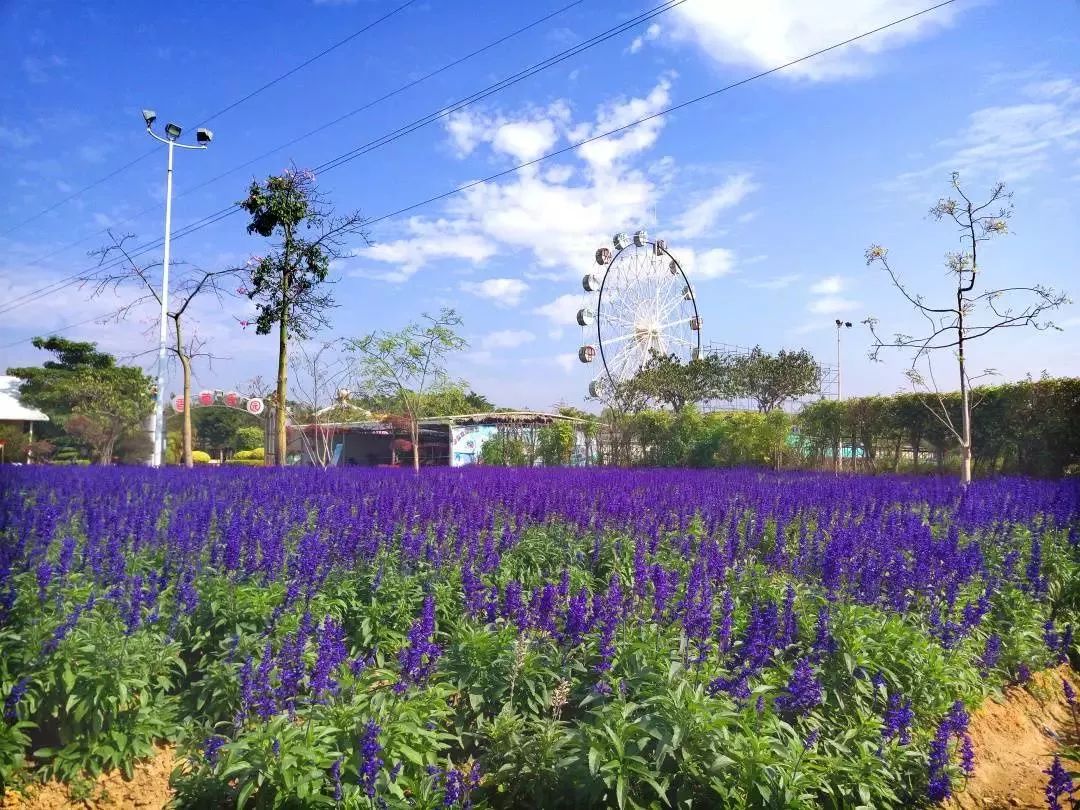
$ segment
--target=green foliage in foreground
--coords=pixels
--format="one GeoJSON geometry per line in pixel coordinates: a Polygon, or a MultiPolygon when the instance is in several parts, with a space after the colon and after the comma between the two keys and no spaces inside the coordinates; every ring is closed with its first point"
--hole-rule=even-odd
{"type": "MultiPolygon", "coordinates": [[[[339,762],[344,807],[374,806],[358,785],[361,743],[367,723],[377,723],[383,763],[374,787],[381,802],[393,807],[440,808],[446,771],[481,762],[484,776],[470,798],[476,807],[909,807],[923,803],[927,749],[936,724],[957,698],[972,707],[1025,664],[1036,667],[1053,663],[1040,628],[1053,611],[1061,623],[1077,616],[1078,566],[1063,537],[1046,535],[1044,549],[1053,603],[1044,605],[1010,584],[992,596],[990,614],[976,632],[950,650],[931,637],[917,613],[897,614],[867,605],[835,603],[831,616],[836,649],[820,666],[826,704],[802,718],[774,708],[799,654],[793,647],[765,669],[747,701],[708,693],[709,681],[728,673],[713,655],[700,662],[677,624],[655,624],[644,605],[637,619],[620,624],[611,671],[598,676],[594,642],[570,648],[551,637],[464,615],[458,572],[418,564],[413,571],[389,554],[369,569],[333,573],[311,597],[286,607],[286,587],[234,580],[207,564],[199,581],[200,605],[189,617],[169,611],[129,632],[119,598],[95,603],[49,656],[34,658],[69,614],[87,602],[88,586],[48,591],[40,602],[30,573],[22,574],[18,600],[0,635],[0,689],[9,694],[18,673],[33,672],[17,721],[0,726],[0,779],[8,785],[26,765],[22,753],[29,738],[41,773],[66,778],[117,766],[129,771],[157,739],[179,739],[188,758],[175,774],[179,806],[333,806],[332,767],[339,762]],[[284,644],[306,610],[318,622],[330,616],[344,626],[355,665],[341,670],[336,696],[298,701],[290,713],[242,718],[241,672],[284,644]],[[438,605],[436,637],[444,652],[431,683],[397,693],[397,659],[428,582],[438,605]],[[910,746],[882,739],[882,716],[893,693],[911,699],[916,719],[910,746]],[[1001,634],[1004,654],[991,672],[980,671],[979,658],[989,633],[1001,634]],[[220,734],[221,747],[208,758],[209,747],[220,734]]],[[[619,535],[605,535],[598,546],[553,527],[531,529],[504,559],[500,577],[519,576],[528,593],[554,567],[593,555],[599,564],[571,568],[571,586],[602,591],[612,571],[631,581],[632,551],[619,535]]],[[[746,622],[749,603],[768,595],[782,603],[789,581],[754,564],[738,578],[730,577],[737,635],[746,622]]],[[[799,638],[810,640],[824,593],[796,583],[799,638]]],[[[127,563],[149,579],[164,561],[145,554],[127,563]]],[[[159,604],[174,604],[185,595],[168,591],[159,604]]],[[[306,663],[313,665],[318,651],[309,648],[306,663]]]]}

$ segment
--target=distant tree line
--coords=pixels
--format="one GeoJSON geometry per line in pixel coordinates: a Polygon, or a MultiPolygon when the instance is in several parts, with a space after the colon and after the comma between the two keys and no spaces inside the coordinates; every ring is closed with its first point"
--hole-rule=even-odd
{"type": "MultiPolygon", "coordinates": [[[[837,447],[855,447],[860,471],[943,471],[962,461],[954,429],[963,419],[963,400],[959,391],[939,394],[910,394],[854,398],[842,401],[824,400],[807,405],[797,417],[801,444],[811,458],[836,458],[837,447]]],[[[974,475],[1013,474],[1053,478],[1080,470],[1080,378],[1045,378],[971,389],[971,455],[974,475]]]]}

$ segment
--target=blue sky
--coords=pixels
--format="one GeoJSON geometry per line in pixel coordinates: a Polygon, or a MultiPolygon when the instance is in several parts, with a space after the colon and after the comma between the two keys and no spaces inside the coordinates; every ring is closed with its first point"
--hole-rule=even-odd
{"type": "MultiPolygon", "coordinates": [[[[889,332],[916,328],[918,319],[861,256],[870,243],[886,244],[895,267],[930,299],[949,296],[941,259],[958,244],[955,232],[925,216],[956,169],[976,196],[1002,178],[1016,194],[1012,233],[985,248],[981,269],[996,287],[1038,282],[1080,294],[1080,3],[1044,0],[1023,3],[958,1],[916,21],[759,80],[621,134],[373,226],[374,248],[361,246],[336,266],[334,328],[321,339],[395,327],[446,304],[461,311],[471,347],[452,370],[500,404],[545,408],[560,400],[581,403],[590,374],[575,358],[582,336],[573,321],[593,252],[616,232],[646,227],[682,259],[697,290],[707,342],[809,348],[826,363],[835,359],[835,318],[877,317],[889,332]]],[[[0,87],[0,232],[0,296],[0,367],[41,361],[28,337],[110,312],[123,300],[71,286],[3,312],[17,298],[94,264],[86,253],[106,242],[105,227],[150,242],[163,232],[164,149],[29,223],[19,223],[152,149],[138,113],[145,106],[190,128],[398,6],[404,1],[280,2],[253,5],[199,2],[175,5],[9,2],[0,4],[0,41],[6,55],[0,87]]],[[[930,4],[906,0],[728,3],[688,0],[649,22],[318,178],[339,210],[381,216],[868,30],[930,4]]],[[[216,136],[210,150],[176,155],[174,231],[238,200],[252,176],[323,163],[648,10],[655,4],[618,0],[585,0],[496,48],[201,188],[186,192],[568,4],[570,0],[528,4],[480,0],[420,0],[210,122],[216,136]]],[[[275,341],[238,325],[252,310],[243,298],[200,306],[197,329],[221,359],[196,369],[198,386],[230,388],[255,375],[273,376],[275,341]]],[[[1029,373],[1080,374],[1080,308],[1068,306],[1054,317],[1064,332],[1014,332],[982,340],[972,351],[973,364],[1012,380],[1029,373]]],[[[174,242],[174,258],[209,268],[239,264],[266,247],[236,214],[174,242]]],[[[844,393],[891,392],[905,387],[902,355],[874,365],[865,358],[870,336],[858,325],[844,335],[844,393]]],[[[147,308],[120,324],[90,322],[64,332],[121,354],[144,352],[156,339],[155,313],[147,308]]]]}

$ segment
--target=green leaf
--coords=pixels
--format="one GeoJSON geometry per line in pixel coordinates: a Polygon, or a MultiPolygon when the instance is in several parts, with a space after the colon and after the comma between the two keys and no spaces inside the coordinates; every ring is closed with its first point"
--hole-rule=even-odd
{"type": "Polygon", "coordinates": [[[237,809],[242,810],[248,800],[257,787],[256,782],[254,780],[246,782],[237,794],[237,809]]]}

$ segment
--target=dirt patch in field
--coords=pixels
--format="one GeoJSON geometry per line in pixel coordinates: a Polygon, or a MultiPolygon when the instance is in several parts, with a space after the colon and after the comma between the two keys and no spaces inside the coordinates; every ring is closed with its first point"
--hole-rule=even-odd
{"type": "Polygon", "coordinates": [[[168,784],[175,762],[175,752],[173,746],[160,746],[155,756],[137,764],[131,780],[126,780],[120,770],[102,774],[83,785],[73,786],[54,781],[27,787],[23,793],[12,792],[0,799],[0,810],[60,810],[64,808],[85,808],[89,810],[163,810],[174,795],[168,784]]]}
{"type": "MultiPolygon", "coordinates": [[[[1074,741],[1079,731],[1063,694],[1062,680],[1066,677],[1075,688],[1080,680],[1077,673],[1064,666],[1037,673],[1028,688],[1013,687],[1007,690],[1003,700],[988,699],[972,716],[970,730],[976,754],[975,773],[964,790],[944,806],[956,810],[969,810],[973,808],[1046,808],[1044,789],[1048,779],[1042,772],[1050,763],[1064,741],[1074,741]]],[[[1080,767],[1080,763],[1066,763],[1066,768],[1080,767]]]]}

